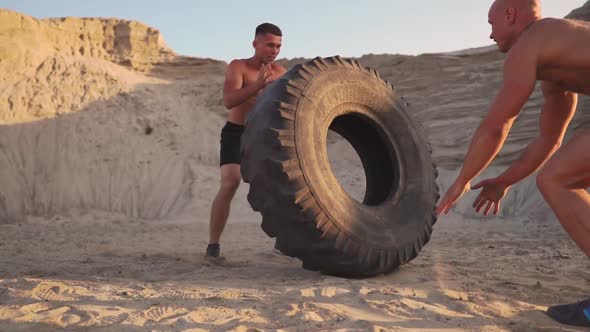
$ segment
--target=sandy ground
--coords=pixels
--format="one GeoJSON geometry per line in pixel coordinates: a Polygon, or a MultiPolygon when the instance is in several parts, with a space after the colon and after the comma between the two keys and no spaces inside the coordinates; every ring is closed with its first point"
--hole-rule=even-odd
{"type": "Polygon", "coordinates": [[[303,270],[299,261],[273,252],[273,242],[259,228],[257,221],[230,223],[224,236],[222,249],[226,260],[214,264],[201,258],[206,243],[207,225],[204,220],[144,221],[86,211],[49,220],[32,218],[20,223],[0,225],[0,331],[52,331],[62,327],[72,331],[426,331],[581,331],[554,323],[544,312],[548,305],[576,301],[587,295],[590,288],[590,264],[558,226],[527,221],[457,221],[452,217],[445,217],[436,225],[432,239],[418,258],[389,275],[359,280],[341,279],[303,270]]]}

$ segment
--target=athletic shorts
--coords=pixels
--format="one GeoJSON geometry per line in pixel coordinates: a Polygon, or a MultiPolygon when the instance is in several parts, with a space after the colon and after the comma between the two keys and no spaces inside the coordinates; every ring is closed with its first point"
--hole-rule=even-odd
{"type": "Polygon", "coordinates": [[[224,126],[221,131],[220,150],[220,166],[227,164],[240,164],[240,150],[241,136],[243,132],[245,127],[228,121],[224,126]]]}

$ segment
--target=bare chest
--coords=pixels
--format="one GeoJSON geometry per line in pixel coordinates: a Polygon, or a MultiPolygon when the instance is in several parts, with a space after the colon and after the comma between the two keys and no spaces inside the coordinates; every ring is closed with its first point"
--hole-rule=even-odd
{"type": "Polygon", "coordinates": [[[243,72],[242,81],[243,79],[242,87],[245,87],[254,84],[257,80],[258,76],[258,72],[254,71],[248,71],[244,73],[243,72]]]}
{"type": "Polygon", "coordinates": [[[551,82],[568,91],[574,92],[582,94],[590,95],[590,68],[571,68],[549,67],[538,68],[537,77],[539,80],[551,82]]]}

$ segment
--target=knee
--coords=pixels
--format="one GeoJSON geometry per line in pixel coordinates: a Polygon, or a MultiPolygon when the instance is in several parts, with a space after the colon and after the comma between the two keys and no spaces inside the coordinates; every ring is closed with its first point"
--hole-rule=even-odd
{"type": "Polygon", "coordinates": [[[559,184],[558,177],[555,173],[545,166],[538,174],[536,178],[536,184],[540,191],[544,194],[551,192],[551,189],[556,187],[559,184]]]}
{"type": "Polygon", "coordinates": [[[231,174],[233,175],[228,175],[223,178],[222,181],[221,185],[221,189],[224,193],[231,194],[235,193],[235,192],[239,186],[241,181],[241,177],[239,175],[231,174]]]}

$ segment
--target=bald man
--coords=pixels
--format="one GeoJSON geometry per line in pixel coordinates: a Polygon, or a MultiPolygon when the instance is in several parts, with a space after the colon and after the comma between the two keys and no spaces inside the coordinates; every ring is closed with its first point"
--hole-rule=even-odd
{"type": "MultiPolygon", "coordinates": [[[[540,169],[536,179],[539,189],[559,220],[576,244],[590,257],[590,196],[586,190],[590,185],[590,129],[580,130],[562,147],[564,134],[575,112],[579,94],[590,95],[590,23],[564,19],[542,18],[539,0],[498,0],[493,3],[488,14],[492,31],[490,38],[494,40],[502,52],[507,53],[503,70],[503,84],[490,109],[473,136],[460,173],[437,207],[437,214],[447,213],[461,196],[471,189],[482,189],[473,205],[477,212],[486,215],[491,211],[496,215],[500,208],[500,203],[510,187],[540,169]],[[541,82],[544,101],[540,117],[540,134],[528,146],[517,160],[498,177],[485,180],[471,187],[471,181],[489,165],[500,150],[516,118],[533,91],[537,80],[541,82]]],[[[573,304],[550,307],[546,313],[561,323],[590,327],[590,299],[573,304]]]]}

